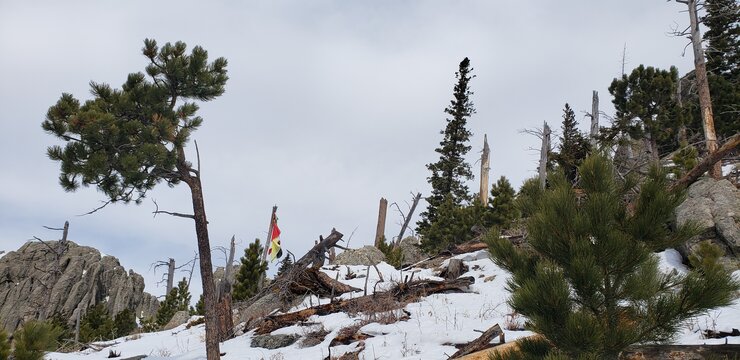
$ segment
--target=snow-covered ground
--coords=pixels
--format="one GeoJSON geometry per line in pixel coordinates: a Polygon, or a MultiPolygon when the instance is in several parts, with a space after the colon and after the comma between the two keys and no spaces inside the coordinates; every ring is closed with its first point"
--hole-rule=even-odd
{"type": "MultiPolygon", "coordinates": [[[[360,355],[360,359],[446,359],[457,350],[451,344],[468,342],[481,335],[476,330],[483,331],[497,323],[504,327],[512,323],[523,323],[523,319],[511,316],[511,310],[506,303],[509,293],[504,289],[508,274],[490,261],[486,250],[457,256],[471,269],[462,276],[474,276],[476,281],[468,294],[437,294],[407,305],[405,309],[410,315],[410,319],[389,324],[370,323],[362,327],[361,332],[375,336],[365,340],[365,349],[360,355]]],[[[202,324],[188,329],[183,325],[172,330],[126,337],[114,340],[116,344],[96,353],[90,350],[78,353],[49,353],[46,358],[59,360],[76,359],[107,359],[110,349],[120,353],[122,358],[138,355],[148,355],[147,359],[205,359],[204,328],[202,324]]],[[[300,340],[291,346],[273,350],[250,347],[252,331],[221,344],[221,351],[226,353],[223,359],[261,359],[270,360],[293,359],[323,359],[329,355],[329,344],[340,329],[366,319],[362,314],[352,318],[343,312],[309,319],[321,325],[289,327],[277,330],[272,334],[295,334],[304,335],[323,327],[329,333],[321,344],[301,349],[300,340]]],[[[731,306],[719,309],[686,324],[677,338],[677,344],[723,344],[726,339],[703,339],[701,331],[706,329],[727,330],[740,327],[740,299],[731,306]]],[[[435,277],[432,269],[414,269],[401,272],[382,262],[378,267],[385,281],[377,284],[378,291],[391,287],[393,282],[402,279],[414,272],[414,279],[435,277]]],[[[360,275],[367,273],[364,266],[342,266],[337,270],[323,269],[332,278],[337,277],[342,281],[358,288],[364,288],[365,278],[343,280],[348,270],[360,275]]],[[[686,271],[676,250],[668,250],[658,254],[662,271],[686,271]]],[[[331,356],[337,356],[355,349],[358,343],[331,347],[331,356]]],[[[532,332],[505,330],[507,343],[532,332]]],[[[368,282],[368,292],[380,280],[377,272],[371,267],[368,282]]],[[[295,310],[319,303],[327,303],[329,299],[308,299],[295,310]]],[[[740,343],[740,337],[728,337],[728,343],[740,343]]],[[[344,297],[361,296],[362,293],[344,294],[344,297]]]]}

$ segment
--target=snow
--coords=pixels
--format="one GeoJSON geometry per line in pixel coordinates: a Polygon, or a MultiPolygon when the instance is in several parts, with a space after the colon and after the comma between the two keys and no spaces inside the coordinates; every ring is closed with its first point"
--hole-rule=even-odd
{"type": "MultiPolygon", "coordinates": [[[[471,292],[462,294],[437,294],[423,298],[420,302],[408,304],[404,309],[410,316],[409,320],[386,324],[374,322],[362,326],[361,332],[375,336],[365,340],[365,348],[360,355],[361,359],[446,359],[457,350],[452,344],[469,342],[481,334],[475,330],[483,331],[497,323],[504,328],[507,342],[531,335],[529,331],[506,330],[508,324],[515,323],[521,326],[525,320],[513,313],[506,303],[509,294],[504,288],[510,275],[491,262],[486,250],[457,256],[471,269],[462,276],[472,276],[477,281],[471,287],[471,292]]],[[[187,329],[182,325],[172,330],[131,336],[113,340],[115,344],[99,352],[87,351],[67,354],[49,353],[47,359],[64,360],[73,359],[94,360],[107,358],[109,349],[121,353],[122,358],[143,354],[149,359],[205,359],[204,328],[202,324],[187,329]]],[[[353,316],[343,313],[337,313],[325,316],[315,316],[308,320],[319,324],[310,326],[293,326],[276,330],[272,334],[294,334],[305,335],[322,327],[329,333],[321,344],[303,349],[298,342],[288,347],[272,350],[249,347],[253,332],[246,333],[221,344],[221,351],[226,353],[225,359],[323,359],[329,355],[329,344],[340,329],[368,318],[361,314],[353,316]]],[[[364,276],[369,273],[367,293],[390,288],[394,282],[414,274],[414,280],[435,278],[433,269],[413,269],[400,271],[385,263],[381,263],[376,266],[385,281],[379,283],[380,277],[374,267],[356,266],[327,266],[322,269],[328,275],[354,287],[364,289],[366,280],[364,276]],[[344,281],[348,271],[362,277],[344,281]]],[[[729,343],[740,344],[740,337],[729,337],[725,339],[703,339],[702,331],[708,329],[730,331],[740,325],[740,299],[733,304],[687,322],[675,339],[677,344],[718,344],[729,343]]],[[[687,271],[677,250],[669,249],[657,254],[661,271],[683,273],[687,271]]],[[[336,356],[355,350],[359,343],[331,347],[331,355],[336,356]]],[[[291,311],[326,302],[330,299],[314,297],[306,300],[291,311]]],[[[345,298],[363,296],[363,291],[352,294],[343,294],[345,298]]],[[[740,270],[733,274],[740,279],[740,270]]]]}

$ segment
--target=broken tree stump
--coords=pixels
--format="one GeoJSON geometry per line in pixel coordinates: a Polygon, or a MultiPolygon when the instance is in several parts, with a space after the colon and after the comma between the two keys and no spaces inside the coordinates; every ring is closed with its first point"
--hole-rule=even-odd
{"type": "Polygon", "coordinates": [[[449,359],[456,359],[464,356],[493,346],[493,344],[489,344],[493,338],[497,336],[501,337],[503,336],[503,332],[499,325],[496,324],[484,332],[481,336],[465,345],[450,357],[449,359]]]}
{"type": "Polygon", "coordinates": [[[468,270],[467,265],[466,267],[461,259],[450,259],[449,263],[446,269],[444,269],[440,275],[442,277],[449,280],[455,279],[459,277],[468,270]]]}

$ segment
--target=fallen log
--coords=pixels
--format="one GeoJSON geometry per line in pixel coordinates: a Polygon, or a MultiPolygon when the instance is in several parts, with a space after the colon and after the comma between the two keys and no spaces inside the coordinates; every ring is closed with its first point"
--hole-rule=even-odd
{"type": "Polygon", "coordinates": [[[740,132],[731,137],[718,149],[714,152],[710,154],[680,179],[675,182],[670,188],[671,191],[676,191],[681,190],[687,187],[697,180],[700,176],[710,169],[714,164],[718,162],[727,154],[736,148],[740,145],[740,132]]]}
{"type": "Polygon", "coordinates": [[[398,304],[396,308],[401,308],[407,303],[420,297],[442,292],[464,292],[476,280],[472,277],[464,277],[445,281],[429,280],[419,280],[407,283],[400,283],[391,290],[350,299],[346,299],[312,307],[291,313],[270,315],[258,322],[253,326],[247,325],[244,330],[245,332],[252,329],[256,329],[255,334],[260,335],[267,334],[281,328],[291,326],[306,321],[312,316],[316,315],[321,316],[339,312],[360,310],[377,308],[377,303],[380,298],[384,301],[394,301],[398,304]]]}
{"type": "Polygon", "coordinates": [[[727,344],[723,345],[637,345],[628,347],[627,350],[621,352],[618,358],[627,360],[638,359],[709,359],[713,358],[722,359],[735,359],[740,352],[740,344],[727,344]]]}
{"type": "Polygon", "coordinates": [[[493,338],[497,336],[503,337],[503,332],[499,325],[496,324],[484,332],[481,336],[465,345],[451,356],[449,359],[457,359],[469,354],[486,349],[494,345],[490,343],[493,338]]]}

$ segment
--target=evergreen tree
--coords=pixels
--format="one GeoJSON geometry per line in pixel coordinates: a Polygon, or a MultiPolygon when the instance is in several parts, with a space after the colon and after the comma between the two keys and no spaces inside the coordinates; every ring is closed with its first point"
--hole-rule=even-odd
{"type": "Polygon", "coordinates": [[[114,323],[115,335],[116,338],[128,335],[132,333],[137,327],[136,318],[134,313],[135,312],[127,308],[115,315],[113,322],[114,323]]]}
{"type": "Polygon", "coordinates": [[[84,342],[88,342],[104,340],[109,340],[115,338],[115,325],[113,319],[109,316],[107,308],[104,303],[99,303],[89,308],[80,322],[80,341],[84,342]]]}
{"type": "Polygon", "coordinates": [[[0,360],[8,360],[11,352],[11,346],[10,341],[8,337],[8,335],[4,328],[0,328],[0,360]]]}
{"type": "Polygon", "coordinates": [[[494,225],[507,230],[519,216],[519,212],[515,205],[515,191],[508,180],[505,176],[501,176],[497,182],[491,187],[489,204],[491,216],[491,224],[487,224],[486,228],[494,225]]]}
{"type": "Polygon", "coordinates": [[[166,295],[165,300],[161,303],[156,315],[156,324],[161,327],[166,325],[172,318],[177,311],[188,311],[191,298],[188,288],[187,280],[184,277],[178,284],[178,286],[170,290],[170,292],[166,295]]]}
{"type": "Polygon", "coordinates": [[[402,249],[398,246],[396,246],[392,243],[387,243],[385,236],[383,236],[381,241],[378,244],[378,248],[385,256],[387,263],[398,269],[402,267],[404,259],[404,255],[402,249]]]}
{"type": "Polygon", "coordinates": [[[203,295],[201,294],[198,301],[195,306],[190,308],[190,315],[200,315],[200,316],[204,315],[204,306],[203,295]]]}
{"type": "Polygon", "coordinates": [[[293,262],[292,258],[289,253],[282,261],[277,273],[277,277],[281,275],[287,271],[293,266],[293,262]]]}
{"type": "Polygon", "coordinates": [[[674,140],[683,119],[681,111],[677,104],[675,97],[678,78],[678,71],[674,66],[667,71],[641,65],[631,72],[629,76],[625,74],[621,79],[614,79],[608,89],[613,98],[612,102],[616,111],[616,120],[612,128],[607,130],[607,135],[614,139],[619,133],[626,133],[634,139],[646,139],[652,160],[657,161],[659,157],[659,146],[668,146],[667,150],[675,149],[677,144],[674,140]]]}
{"type": "Polygon", "coordinates": [[[426,231],[426,234],[419,246],[427,253],[433,254],[448,247],[453,244],[458,244],[464,242],[470,238],[471,232],[470,227],[471,223],[470,219],[476,217],[476,215],[485,213],[485,209],[481,206],[472,206],[468,209],[455,203],[451,196],[447,196],[437,210],[437,218],[426,231]]]}
{"type": "Polygon", "coordinates": [[[66,340],[74,338],[74,334],[73,329],[70,328],[68,321],[68,317],[64,314],[59,312],[55,312],[50,319],[46,319],[51,325],[59,329],[59,336],[57,342],[61,344],[66,340]]]}
{"type": "Polygon", "coordinates": [[[706,13],[702,20],[707,29],[703,34],[703,38],[707,44],[707,48],[705,53],[707,57],[707,70],[712,73],[723,77],[737,86],[737,81],[740,76],[740,4],[735,0],[706,0],[704,6],[706,13]]]}
{"type": "Polygon", "coordinates": [[[106,196],[109,203],[141,203],[147,192],[163,181],[172,187],[182,182],[189,187],[194,214],[185,216],[195,221],[202,284],[206,303],[206,347],[208,360],[219,359],[219,344],[210,245],[200,172],[186,157],[185,146],[191,135],[204,121],[196,114],[199,108],[195,101],[210,101],[223,94],[227,79],[226,59],[220,58],[208,63],[208,53],[198,45],[188,55],[186,43],[165,44],[160,49],[155,40],[145,39],[142,52],[149,62],[144,73],[131,73],[120,89],[113,89],[110,85],[91,82],[92,99],[82,104],[70,94],[63,94],[56,104],[50,107],[42,128],[65,143],[49,147],[47,153],[50,158],[61,163],[60,185],[67,191],[75,191],[81,186],[94,186],[106,196]]]}
{"type": "Polygon", "coordinates": [[[538,178],[530,178],[524,181],[514,201],[515,208],[518,210],[519,214],[522,218],[528,218],[533,215],[539,205],[539,200],[543,191],[540,187],[538,178]]]}
{"type": "Polygon", "coordinates": [[[590,147],[588,140],[577,128],[577,123],[575,114],[571,107],[566,103],[563,111],[562,134],[558,148],[558,152],[552,155],[555,161],[565,174],[567,179],[572,183],[575,183],[577,176],[577,169],[588,154],[590,147]]]}
{"type": "Polygon", "coordinates": [[[241,265],[236,276],[232,296],[233,301],[245,301],[257,293],[259,280],[265,273],[267,269],[267,264],[261,260],[261,256],[263,249],[258,238],[246,249],[243,257],[241,257],[241,265]]]}
{"type": "Polygon", "coordinates": [[[459,65],[459,69],[456,73],[457,83],[454,87],[453,99],[445,111],[448,115],[446,129],[440,133],[445,136],[435,151],[441,155],[438,161],[427,165],[427,169],[432,173],[428,180],[432,187],[431,195],[426,198],[428,205],[427,209],[420,214],[421,219],[417,224],[417,233],[422,234],[422,242],[431,240],[427,239],[428,231],[439,217],[438,208],[449,199],[455,207],[470,199],[465,181],[474,178],[469,164],[465,161],[464,157],[472,147],[468,144],[471,133],[466,127],[467,119],[475,113],[474,105],[470,98],[473,93],[469,88],[469,82],[473,77],[469,59],[465,58],[459,65]]]}
{"type": "Polygon", "coordinates": [[[590,156],[580,168],[582,195],[577,196],[571,184],[561,175],[552,176],[552,187],[545,191],[535,212],[527,222],[530,251],[517,250],[508,240],[491,235],[488,240],[490,253],[494,262],[512,274],[508,289],[513,293],[508,303],[514,310],[528,318],[529,329],[545,336],[520,349],[531,354],[519,354],[517,358],[562,358],[617,359],[618,353],[630,344],[668,341],[680,328],[681,322],[713,308],[730,304],[740,286],[726,270],[707,256],[688,274],[662,273],[658,267],[658,259],[652,251],[682,244],[697,232],[693,224],[679,226],[673,231],[674,208],[683,201],[683,194],[668,192],[665,173],[653,167],[633,204],[625,204],[626,194],[635,188],[636,182],[616,183],[612,164],[603,156],[590,156]]]}
{"type": "Polygon", "coordinates": [[[16,331],[14,335],[14,342],[15,346],[14,355],[14,359],[19,360],[43,360],[46,352],[55,350],[58,344],[56,340],[59,336],[60,330],[49,323],[32,320],[24,324],[23,327],[16,331]]]}

